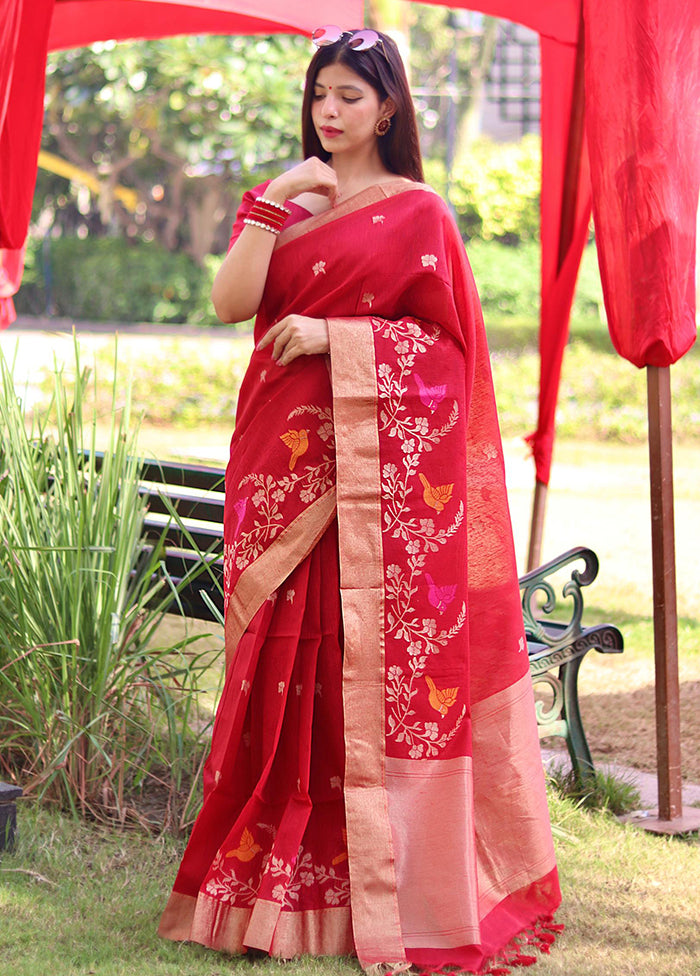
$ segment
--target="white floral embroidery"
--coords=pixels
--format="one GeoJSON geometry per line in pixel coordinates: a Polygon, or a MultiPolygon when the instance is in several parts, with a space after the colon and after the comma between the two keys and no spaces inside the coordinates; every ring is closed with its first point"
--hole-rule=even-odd
{"type": "Polygon", "coordinates": [[[285,689],[285,682],[281,680],[278,684],[278,692],[279,694],[283,694],[285,689]]]}
{"type": "Polygon", "coordinates": [[[330,785],[332,789],[342,789],[342,781],[340,776],[332,776],[330,779],[330,785]]]}
{"type": "Polygon", "coordinates": [[[259,378],[259,382],[263,384],[266,380],[267,373],[267,369],[264,369],[260,371],[259,378]]]}
{"type": "Polygon", "coordinates": [[[485,456],[490,459],[494,459],[498,457],[498,451],[495,445],[488,442],[483,445],[482,449],[485,456]]]}
{"type": "Polygon", "coordinates": [[[271,858],[271,875],[281,880],[273,889],[271,897],[286,908],[294,908],[299,902],[301,888],[315,885],[324,886],[324,901],[330,905],[349,905],[350,897],[349,878],[337,875],[334,865],[329,866],[314,864],[310,853],[305,851],[301,846],[292,866],[276,857],[271,858]]]}
{"type": "Polygon", "coordinates": [[[423,267],[429,267],[433,270],[436,270],[437,260],[437,256],[430,254],[425,254],[421,256],[421,260],[423,267]]]}
{"type": "Polygon", "coordinates": [[[295,687],[296,695],[299,696],[301,695],[303,688],[302,684],[297,684],[295,687]]]}
{"type": "Polygon", "coordinates": [[[312,269],[315,276],[317,276],[320,274],[325,274],[326,262],[321,260],[315,263],[312,269]]]}
{"type": "Polygon", "coordinates": [[[249,681],[244,679],[241,683],[241,690],[245,693],[247,694],[250,689],[251,686],[249,681]]]}
{"type": "Polygon", "coordinates": [[[372,220],[373,224],[381,224],[385,221],[385,216],[381,214],[377,214],[379,215],[373,215],[372,220]]]}
{"type": "Polygon", "coordinates": [[[320,697],[322,697],[322,686],[320,682],[317,682],[315,686],[315,694],[320,697]]]}
{"type": "MultiPolygon", "coordinates": [[[[293,588],[289,588],[286,594],[286,598],[288,602],[293,603],[295,595],[295,591],[293,588]]],[[[279,492],[282,496],[280,501],[284,499],[284,492],[279,492]]]]}
{"type": "Polygon", "coordinates": [[[525,649],[525,642],[524,637],[521,636],[519,639],[519,643],[518,648],[519,652],[523,652],[525,649]]]}
{"type": "Polygon", "coordinates": [[[368,307],[371,309],[375,296],[372,292],[367,292],[363,294],[362,301],[363,304],[368,304],[368,307]]]}

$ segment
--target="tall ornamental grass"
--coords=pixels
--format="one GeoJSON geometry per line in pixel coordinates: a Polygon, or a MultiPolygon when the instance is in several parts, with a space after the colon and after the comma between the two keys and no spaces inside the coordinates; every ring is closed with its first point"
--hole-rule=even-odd
{"type": "Polygon", "coordinates": [[[0,713],[0,774],[19,783],[28,792],[85,816],[120,820],[153,820],[146,807],[173,822],[179,813],[177,803],[201,754],[207,719],[196,714],[197,680],[205,664],[187,637],[175,647],[154,648],[155,631],[174,592],[162,565],[162,540],[147,545],[143,536],[145,502],[140,493],[135,431],[130,433],[129,399],[119,408],[116,385],[112,389],[111,427],[99,446],[104,455],[101,465],[96,462],[97,417],[87,420],[82,413],[90,382],[89,372],[80,369],[77,345],[75,378],[69,381],[56,369],[50,406],[28,422],[6,361],[0,357],[0,713]]]}

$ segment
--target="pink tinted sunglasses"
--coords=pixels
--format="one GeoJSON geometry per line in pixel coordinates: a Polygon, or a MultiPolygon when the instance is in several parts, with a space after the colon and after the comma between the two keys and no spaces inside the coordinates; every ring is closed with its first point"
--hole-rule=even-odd
{"type": "Polygon", "coordinates": [[[386,58],[383,42],[381,37],[373,29],[344,30],[335,25],[327,25],[313,30],[311,41],[318,48],[332,45],[341,40],[344,36],[349,35],[346,45],[355,51],[368,50],[378,45],[386,58]]]}

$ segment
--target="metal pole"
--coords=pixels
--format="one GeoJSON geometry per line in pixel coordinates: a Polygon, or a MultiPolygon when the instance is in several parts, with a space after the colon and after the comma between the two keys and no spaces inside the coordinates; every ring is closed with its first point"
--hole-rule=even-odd
{"type": "Polygon", "coordinates": [[[659,821],[670,821],[683,816],[682,799],[679,679],[678,668],[677,612],[675,560],[670,367],[647,366],[647,375],[652,547],[656,689],[656,719],[659,821]]]}

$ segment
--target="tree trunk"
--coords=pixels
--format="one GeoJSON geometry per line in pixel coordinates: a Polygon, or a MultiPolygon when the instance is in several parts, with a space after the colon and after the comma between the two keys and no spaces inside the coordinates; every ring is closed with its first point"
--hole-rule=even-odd
{"type": "Polygon", "coordinates": [[[199,192],[188,200],[187,207],[189,234],[189,243],[187,250],[197,264],[202,265],[207,254],[211,252],[212,246],[218,227],[217,215],[222,205],[223,198],[223,182],[220,177],[210,176],[197,181],[199,192]]]}

